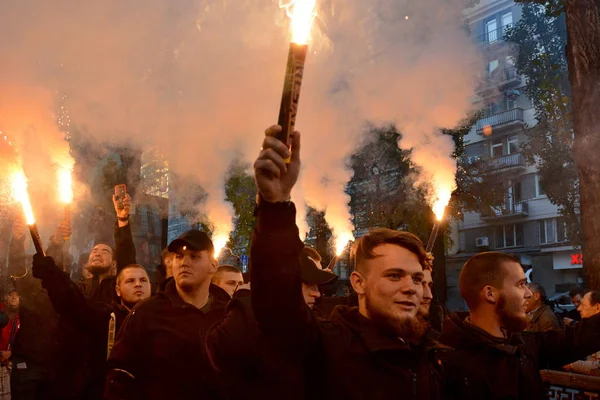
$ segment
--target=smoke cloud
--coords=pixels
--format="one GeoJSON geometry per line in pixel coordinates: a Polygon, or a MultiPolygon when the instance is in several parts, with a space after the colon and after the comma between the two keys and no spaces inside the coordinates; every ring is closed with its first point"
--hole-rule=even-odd
{"type": "MultiPolygon", "coordinates": [[[[0,0],[0,51],[4,58],[0,68],[0,114],[5,128],[18,137],[25,167],[32,183],[48,181],[43,172],[59,144],[40,145],[40,139],[61,138],[60,133],[50,127],[56,92],[68,94],[65,103],[74,124],[94,141],[138,147],[157,144],[173,172],[194,179],[208,194],[204,209],[220,234],[232,230],[232,207],[224,201],[224,180],[230,162],[239,155],[250,162],[258,153],[264,129],[276,122],[289,40],[288,19],[275,0],[144,0],[108,0],[92,2],[28,0],[18,2],[0,0]],[[29,124],[36,124],[35,135],[30,136],[29,124]]],[[[319,0],[318,15],[306,66],[296,128],[303,132],[303,171],[294,198],[326,212],[326,219],[338,237],[352,231],[345,186],[351,175],[346,160],[360,140],[365,121],[396,124],[403,135],[402,148],[414,147],[413,158],[436,185],[453,186],[455,166],[450,157],[453,143],[438,133],[440,128],[455,126],[470,109],[474,80],[480,68],[477,52],[462,27],[462,0],[319,0]]]]}

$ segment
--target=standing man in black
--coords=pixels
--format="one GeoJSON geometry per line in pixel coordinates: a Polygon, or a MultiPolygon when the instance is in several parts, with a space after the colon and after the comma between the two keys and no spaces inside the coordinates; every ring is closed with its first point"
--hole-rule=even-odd
{"type": "Polygon", "coordinates": [[[191,230],[184,233],[169,245],[168,250],[176,254],[173,266],[173,278],[166,282],[165,290],[136,306],[124,323],[109,359],[110,370],[107,377],[105,397],[111,399],[220,399],[222,389],[209,362],[204,345],[204,338],[209,327],[222,318],[229,296],[223,289],[211,284],[211,278],[218,268],[213,243],[206,233],[196,230],[191,230]]]}

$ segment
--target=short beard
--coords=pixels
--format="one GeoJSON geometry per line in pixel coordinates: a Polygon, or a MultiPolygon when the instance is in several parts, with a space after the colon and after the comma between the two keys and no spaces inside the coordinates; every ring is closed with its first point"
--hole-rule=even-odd
{"type": "Polygon", "coordinates": [[[423,328],[424,323],[414,316],[408,316],[399,320],[391,317],[389,314],[380,312],[371,306],[367,296],[365,305],[370,319],[387,335],[398,337],[408,342],[419,342],[426,328],[423,328]]]}
{"type": "Polygon", "coordinates": [[[524,317],[519,316],[510,314],[507,309],[507,304],[505,296],[501,294],[496,305],[496,312],[500,320],[500,323],[503,328],[510,332],[521,332],[528,326],[529,322],[526,316],[524,317]]]}

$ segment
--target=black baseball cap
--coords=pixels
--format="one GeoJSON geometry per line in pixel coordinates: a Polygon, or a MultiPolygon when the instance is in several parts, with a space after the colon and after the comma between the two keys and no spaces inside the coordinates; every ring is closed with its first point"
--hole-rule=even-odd
{"type": "Polygon", "coordinates": [[[195,230],[189,230],[180,235],[179,237],[171,242],[168,247],[168,251],[175,252],[181,248],[185,246],[192,250],[197,251],[201,251],[206,250],[210,252],[214,252],[214,246],[212,241],[209,237],[205,232],[193,229],[195,230]]]}
{"type": "Polygon", "coordinates": [[[331,283],[335,281],[338,277],[337,275],[325,270],[320,269],[312,259],[306,254],[303,251],[300,256],[301,265],[301,269],[300,273],[302,282],[308,284],[312,284],[323,285],[331,283]]]}

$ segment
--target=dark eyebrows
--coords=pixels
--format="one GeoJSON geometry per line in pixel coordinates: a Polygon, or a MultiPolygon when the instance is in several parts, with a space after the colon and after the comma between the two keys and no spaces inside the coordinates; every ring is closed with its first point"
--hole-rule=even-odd
{"type": "Polygon", "coordinates": [[[517,282],[518,286],[519,285],[523,283],[527,283],[527,279],[525,278],[522,279],[517,282]]]}

